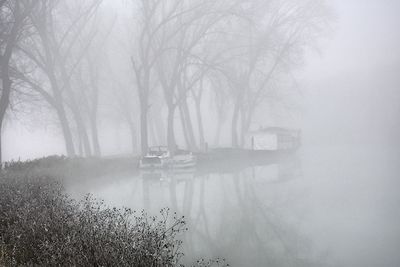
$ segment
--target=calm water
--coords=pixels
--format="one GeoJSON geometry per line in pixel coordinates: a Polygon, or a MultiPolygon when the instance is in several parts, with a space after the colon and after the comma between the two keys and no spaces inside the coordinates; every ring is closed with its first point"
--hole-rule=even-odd
{"type": "Polygon", "coordinates": [[[233,266],[400,266],[400,229],[399,189],[400,159],[397,149],[349,147],[322,147],[317,148],[304,148],[294,155],[268,165],[242,167],[240,162],[232,162],[231,166],[198,173],[188,172],[142,172],[138,175],[118,174],[85,180],[67,185],[67,190],[74,196],[78,198],[87,193],[91,193],[103,199],[110,205],[130,207],[137,210],[144,209],[155,215],[162,207],[168,207],[186,217],[189,230],[183,237],[185,257],[190,261],[200,258],[224,257],[233,266]]]}

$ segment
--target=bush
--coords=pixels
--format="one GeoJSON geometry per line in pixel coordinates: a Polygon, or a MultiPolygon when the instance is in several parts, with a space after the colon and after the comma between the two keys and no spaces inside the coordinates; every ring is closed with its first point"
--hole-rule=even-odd
{"type": "Polygon", "coordinates": [[[161,210],[159,218],[151,217],[144,212],[137,214],[129,209],[108,208],[103,203],[90,196],[79,202],[74,201],[64,194],[61,185],[50,178],[45,177],[33,178],[17,178],[8,173],[0,178],[0,265],[31,265],[114,266],[177,266],[182,255],[180,251],[181,241],[177,239],[177,234],[185,229],[185,223],[182,218],[170,217],[168,208],[161,210]]]}

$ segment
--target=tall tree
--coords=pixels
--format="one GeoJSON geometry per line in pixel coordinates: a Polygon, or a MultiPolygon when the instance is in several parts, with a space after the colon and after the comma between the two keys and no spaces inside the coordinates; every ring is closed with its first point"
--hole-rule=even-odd
{"type": "Polygon", "coordinates": [[[133,50],[133,54],[131,57],[131,61],[134,72],[136,84],[135,88],[137,90],[140,108],[140,134],[141,154],[144,155],[147,153],[149,140],[148,133],[148,123],[149,103],[149,99],[152,87],[152,77],[154,73],[153,68],[159,52],[152,49],[152,44],[154,41],[155,34],[159,29],[160,25],[164,22],[157,23],[155,19],[157,15],[158,9],[162,2],[161,0],[141,0],[136,7],[139,12],[138,16],[140,21],[139,26],[136,30],[136,39],[134,40],[135,46],[133,50]]]}
{"type": "Polygon", "coordinates": [[[272,0],[267,2],[255,0],[257,1],[243,1],[242,17],[234,25],[234,34],[227,39],[228,47],[235,38],[237,49],[241,52],[235,57],[231,57],[230,61],[223,68],[224,73],[230,84],[233,107],[231,125],[232,147],[240,147],[243,143],[244,135],[249,129],[255,110],[261,103],[266,91],[271,89],[272,81],[284,73],[288,74],[303,58],[305,48],[314,45],[322,30],[327,27],[328,10],[324,2],[313,0],[304,2],[293,0],[283,2],[272,0]]]}
{"type": "Polygon", "coordinates": [[[2,161],[1,135],[4,118],[10,103],[10,98],[12,87],[12,80],[10,76],[10,71],[12,67],[12,62],[16,47],[18,43],[27,31],[25,28],[31,22],[27,19],[30,13],[33,9],[37,1],[25,0],[2,0],[0,4],[0,70],[1,86],[0,109],[0,165],[2,161]]]}
{"type": "Polygon", "coordinates": [[[76,1],[67,2],[60,1],[38,0],[38,11],[30,14],[36,34],[19,47],[19,48],[32,63],[37,66],[37,72],[29,75],[25,80],[30,84],[32,88],[42,95],[44,100],[48,102],[55,110],[59,119],[65,142],[67,155],[74,156],[75,152],[71,122],[71,117],[76,121],[78,139],[83,143],[86,155],[91,155],[91,149],[88,135],[77,96],[72,87],[71,78],[79,65],[90,44],[92,38],[87,38],[84,46],[79,42],[80,38],[93,15],[101,2],[101,0],[94,0],[82,2],[76,1]],[[56,16],[57,12],[62,12],[65,16],[56,16]],[[72,116],[69,116],[69,110],[72,116]]]}
{"type": "Polygon", "coordinates": [[[195,142],[193,127],[187,104],[187,98],[192,87],[187,85],[188,75],[196,75],[199,73],[187,71],[191,65],[190,60],[197,57],[202,45],[213,32],[214,27],[230,14],[231,8],[235,4],[227,1],[175,1],[163,1],[163,11],[170,16],[161,20],[165,22],[158,33],[155,45],[159,51],[163,51],[156,63],[157,76],[160,81],[164,94],[164,98],[168,108],[167,127],[167,137],[169,149],[173,152],[176,148],[176,144],[174,128],[174,117],[176,108],[179,107],[181,114],[184,127],[189,145],[189,149],[195,150],[197,146],[195,142]]]}

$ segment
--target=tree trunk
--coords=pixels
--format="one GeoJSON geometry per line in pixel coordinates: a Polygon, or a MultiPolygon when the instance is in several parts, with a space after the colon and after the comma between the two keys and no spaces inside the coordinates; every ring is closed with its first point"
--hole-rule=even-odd
{"type": "MultiPolygon", "coordinates": [[[[2,87],[2,91],[0,99],[0,137],[2,133],[1,132],[5,115],[10,103],[10,98],[12,82],[9,75],[10,62],[13,52],[14,46],[16,45],[17,41],[18,32],[20,31],[21,25],[23,19],[20,12],[20,6],[18,2],[16,2],[14,8],[14,22],[9,36],[6,42],[4,53],[0,55],[2,87]]],[[[1,144],[1,137],[0,139],[0,171],[2,166],[2,160],[1,153],[2,155],[1,144]]]]}
{"type": "Polygon", "coordinates": [[[237,127],[240,110],[239,99],[239,97],[235,103],[232,118],[231,132],[232,140],[232,147],[237,148],[238,148],[239,145],[238,142],[237,127]]]}
{"type": "Polygon", "coordinates": [[[134,123],[130,121],[129,124],[130,131],[131,135],[131,141],[132,153],[134,156],[137,152],[137,140],[136,129],[134,123]]]}
{"type": "Polygon", "coordinates": [[[76,123],[77,128],[79,135],[82,139],[84,149],[86,157],[87,156],[92,156],[91,149],[89,138],[85,124],[85,123],[82,117],[82,113],[76,101],[76,99],[71,87],[70,82],[66,74],[65,75],[65,71],[62,67],[62,71],[67,94],[68,94],[70,101],[70,106],[73,117],[76,123]]]}
{"type": "Polygon", "coordinates": [[[156,144],[154,145],[158,145],[160,144],[155,125],[155,123],[151,115],[150,114],[150,119],[148,120],[149,126],[149,131],[150,131],[149,135],[150,141],[149,140],[149,145],[156,144]]]}
{"type": "MultiPolygon", "coordinates": [[[[86,156],[92,156],[90,143],[85,123],[82,117],[82,113],[80,109],[74,93],[70,82],[70,78],[67,74],[65,67],[62,62],[59,62],[60,72],[61,72],[62,80],[65,90],[70,101],[70,109],[72,113],[74,120],[75,120],[78,132],[78,136],[81,138],[86,156]]],[[[55,73],[52,78],[56,84],[55,73]]],[[[59,58],[59,56],[56,52],[56,58],[59,58]]],[[[60,92],[60,90],[56,89],[58,86],[55,89],[56,91],[60,92]]]]}
{"type": "Polygon", "coordinates": [[[76,156],[73,140],[72,134],[64,106],[63,98],[59,89],[54,73],[49,72],[48,75],[50,82],[51,88],[53,92],[54,100],[50,103],[55,109],[62,129],[66,150],[66,152],[68,157],[72,157],[76,156]]]}
{"type": "Polygon", "coordinates": [[[214,144],[215,147],[219,146],[220,134],[222,126],[222,124],[221,126],[222,122],[219,118],[217,124],[217,129],[215,133],[214,140],[213,144],[214,144]]]}
{"type": "MultiPolygon", "coordinates": [[[[98,80],[96,77],[98,76],[93,74],[95,70],[91,68],[90,71],[90,79],[92,91],[91,93],[91,97],[92,105],[88,105],[90,120],[91,135],[93,148],[94,156],[98,157],[101,156],[101,151],[98,134],[98,124],[97,120],[98,110],[99,94],[99,90],[97,82],[98,80]]],[[[93,66],[92,64],[89,65],[93,66]]]]}
{"type": "Polygon", "coordinates": [[[248,108],[247,114],[243,114],[242,112],[243,119],[242,117],[242,121],[241,134],[242,138],[241,142],[242,146],[243,146],[245,142],[244,138],[246,133],[250,130],[251,122],[252,124],[252,118],[255,110],[254,106],[252,106],[248,108]]]}
{"type": "Polygon", "coordinates": [[[54,76],[50,75],[49,75],[51,86],[54,96],[54,102],[52,102],[53,107],[55,108],[62,130],[67,154],[68,157],[72,157],[76,156],[73,140],[72,134],[64,106],[63,100],[57,84],[54,78],[54,76]]]}
{"type": "Polygon", "coordinates": [[[165,123],[161,116],[162,112],[161,106],[159,109],[154,111],[153,114],[154,121],[157,135],[159,141],[161,145],[166,145],[165,127],[165,123]]]}
{"type": "Polygon", "coordinates": [[[80,138],[81,137],[85,153],[85,156],[92,156],[91,149],[89,138],[86,127],[84,123],[80,113],[76,110],[73,110],[73,116],[75,120],[79,134],[80,138]]]}
{"type": "Polygon", "coordinates": [[[240,134],[240,144],[239,142],[240,147],[243,147],[245,139],[245,135],[247,131],[246,127],[247,127],[246,117],[247,117],[245,113],[243,106],[240,111],[241,117],[240,134]]]}
{"type": "Polygon", "coordinates": [[[175,106],[171,104],[169,105],[168,106],[168,115],[167,134],[167,138],[168,148],[171,154],[174,155],[176,148],[176,143],[174,131],[174,120],[175,106]]]}
{"type": "Polygon", "coordinates": [[[180,108],[182,108],[182,111],[186,127],[189,144],[189,150],[194,151],[198,151],[194,134],[193,125],[191,118],[190,113],[186,99],[184,99],[181,101],[180,108]]]}
{"type": "Polygon", "coordinates": [[[84,153],[83,144],[82,135],[80,131],[79,130],[77,134],[78,136],[78,156],[80,157],[84,157],[84,153]]]}
{"type": "Polygon", "coordinates": [[[199,137],[199,141],[200,141],[199,145],[201,149],[204,149],[205,143],[204,131],[202,118],[201,107],[201,99],[197,99],[195,100],[196,104],[196,112],[198,125],[199,137]]]}
{"type": "Polygon", "coordinates": [[[224,108],[222,105],[218,105],[218,102],[217,104],[217,129],[214,138],[214,146],[218,146],[219,144],[221,132],[221,129],[225,119],[224,114],[224,108]]]}
{"type": "Polygon", "coordinates": [[[141,152],[142,156],[145,156],[147,154],[148,148],[148,130],[147,111],[148,113],[147,105],[147,101],[144,101],[142,98],[140,102],[141,109],[140,116],[140,130],[141,148],[141,152]]]}
{"type": "Polygon", "coordinates": [[[61,105],[56,109],[58,117],[62,130],[65,144],[66,152],[68,157],[73,157],[76,155],[75,152],[72,135],[69,125],[68,120],[64,109],[61,105]]]}
{"type": "Polygon", "coordinates": [[[2,126],[0,123],[0,172],[1,172],[3,168],[2,155],[2,133],[1,135],[2,131],[2,126]]]}
{"type": "Polygon", "coordinates": [[[189,149],[190,149],[190,143],[188,135],[188,133],[186,125],[184,113],[181,104],[179,107],[181,123],[182,125],[183,132],[186,145],[186,148],[189,149]]]}
{"type": "Polygon", "coordinates": [[[93,148],[94,152],[94,156],[98,157],[101,156],[101,152],[99,140],[98,135],[97,115],[96,113],[95,113],[93,113],[91,117],[90,126],[91,124],[91,132],[93,148]]]}
{"type": "Polygon", "coordinates": [[[12,82],[11,81],[8,74],[8,63],[7,66],[2,66],[2,92],[0,100],[0,169],[1,171],[2,157],[2,149],[1,142],[2,128],[5,115],[6,111],[8,108],[12,82]]]}

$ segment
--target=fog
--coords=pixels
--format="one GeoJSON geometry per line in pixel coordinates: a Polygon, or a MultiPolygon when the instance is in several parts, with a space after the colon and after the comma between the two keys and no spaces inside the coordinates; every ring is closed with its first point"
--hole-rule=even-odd
{"type": "Polygon", "coordinates": [[[376,1],[366,1],[361,5],[356,1],[336,1],[336,10],[338,18],[333,39],[326,45],[319,58],[311,57],[309,63],[305,69],[306,93],[304,93],[306,99],[305,126],[309,131],[309,137],[313,132],[312,140],[327,143],[372,143],[377,144],[396,141],[399,131],[399,107],[397,103],[399,98],[399,78],[397,74],[399,69],[399,52],[397,48],[400,41],[396,29],[400,23],[394,12],[399,4],[395,1],[387,1],[383,3],[376,1]],[[320,131],[315,131],[317,126],[320,131]]]}
{"type": "Polygon", "coordinates": [[[9,71],[13,82],[1,134],[2,162],[34,159],[52,155],[65,155],[69,157],[114,159],[123,158],[146,158],[151,146],[166,146],[172,155],[180,148],[203,156],[221,149],[254,150],[254,133],[268,127],[277,127],[298,133],[295,150],[283,155],[253,160],[227,156],[222,160],[215,158],[192,171],[178,172],[174,170],[117,170],[94,177],[74,177],[64,182],[67,192],[78,199],[88,193],[103,199],[108,205],[125,206],[154,213],[165,206],[187,217],[189,230],[183,238],[186,264],[199,258],[225,257],[230,266],[400,266],[400,230],[398,223],[400,219],[400,150],[400,16],[400,2],[395,0],[269,1],[250,0],[178,1],[96,1],[79,9],[79,1],[60,1],[51,15],[60,31],[53,34],[59,47],[47,56],[44,36],[35,37],[35,32],[51,32],[51,28],[40,28],[51,20],[37,23],[41,8],[29,28],[33,37],[21,38],[9,71]],[[82,28],[73,26],[77,9],[87,22],[78,21],[82,28]],[[68,127],[61,127],[63,117],[68,127]],[[57,89],[63,96],[57,100],[57,89]]]}
{"type": "MultiPolygon", "coordinates": [[[[295,123],[301,122],[301,127],[307,134],[303,137],[312,143],[367,143],[396,142],[399,131],[399,80],[398,76],[399,64],[399,38],[397,32],[399,22],[396,13],[399,4],[395,1],[370,1],[361,4],[357,1],[334,1],[330,3],[336,16],[330,26],[329,33],[317,50],[307,51],[304,65],[295,73],[301,93],[300,121],[297,117],[295,123]]],[[[33,117],[18,115],[18,120],[7,120],[3,134],[3,156],[4,160],[33,158],[40,156],[65,153],[58,130],[44,124],[36,125],[41,120],[39,115],[33,117]]],[[[107,154],[116,154],[124,150],[123,144],[116,144],[112,132],[107,134],[103,133],[102,143],[107,154]]],[[[126,3],[116,3],[106,3],[108,8],[112,6],[116,13],[120,12],[126,16],[126,3]]],[[[125,75],[132,75],[128,70],[125,75]]],[[[128,136],[124,142],[129,143],[128,136]]]]}

